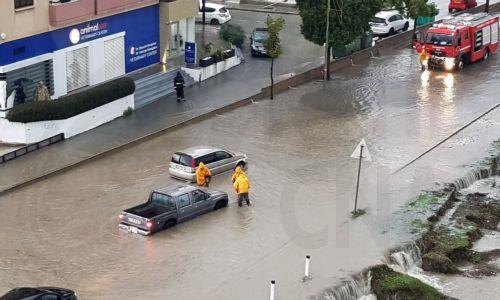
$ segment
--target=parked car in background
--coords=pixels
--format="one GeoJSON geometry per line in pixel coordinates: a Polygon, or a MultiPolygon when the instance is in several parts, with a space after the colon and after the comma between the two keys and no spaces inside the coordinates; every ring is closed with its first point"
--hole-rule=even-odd
{"type": "Polygon", "coordinates": [[[143,235],[150,235],[154,233],[171,227],[177,224],[201,215],[211,211],[226,207],[228,203],[228,196],[225,192],[196,187],[188,185],[169,187],[152,191],[147,202],[129,209],[123,211],[119,216],[120,223],[119,228],[126,231],[143,235]]]}
{"type": "Polygon", "coordinates": [[[394,10],[388,11],[382,11],[376,14],[372,19],[370,23],[371,29],[374,35],[381,36],[389,36],[394,34],[399,31],[407,31],[409,27],[409,21],[402,16],[398,11],[394,10]]]}
{"type": "Polygon", "coordinates": [[[0,300],[76,300],[77,298],[76,293],[73,291],[68,289],[53,287],[39,287],[35,288],[27,287],[21,287],[13,289],[6,294],[1,297],[0,296],[0,300]]]}
{"type": "Polygon", "coordinates": [[[247,167],[247,156],[244,154],[236,153],[218,148],[203,146],[197,146],[174,153],[171,159],[169,170],[170,175],[175,178],[192,182],[196,182],[196,170],[200,162],[202,162],[210,169],[212,176],[234,170],[238,165],[244,169],[247,167]]]}
{"type": "Polygon", "coordinates": [[[450,0],[450,2],[448,6],[448,9],[450,13],[454,11],[461,11],[469,9],[477,6],[477,4],[476,0],[450,0]]]}
{"type": "Polygon", "coordinates": [[[267,55],[266,52],[264,45],[265,42],[269,37],[268,33],[267,28],[257,28],[252,31],[250,38],[251,55],[254,56],[259,56],[257,55],[263,56],[267,55]]]}
{"type": "MultiPolygon", "coordinates": [[[[212,25],[217,25],[225,23],[232,19],[230,13],[226,7],[222,5],[213,3],[208,3],[208,1],[205,5],[205,23],[208,23],[212,25]]],[[[203,22],[203,6],[200,0],[199,12],[196,18],[196,22],[203,22]]]]}

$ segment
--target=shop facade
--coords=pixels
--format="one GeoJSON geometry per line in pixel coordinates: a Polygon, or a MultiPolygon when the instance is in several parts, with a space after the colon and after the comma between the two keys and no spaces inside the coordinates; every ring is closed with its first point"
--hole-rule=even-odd
{"type": "Polygon", "coordinates": [[[161,61],[166,64],[168,60],[179,57],[184,55],[185,47],[185,42],[195,42],[195,18],[198,14],[199,9],[198,0],[179,0],[171,2],[160,2],[160,39],[161,61]]]}
{"type": "Polygon", "coordinates": [[[4,43],[0,43],[0,112],[7,110],[16,104],[31,101],[37,84],[41,81],[49,90],[53,99],[83,88],[101,83],[156,63],[160,62],[159,4],[141,8],[78,24],[4,43]]]}

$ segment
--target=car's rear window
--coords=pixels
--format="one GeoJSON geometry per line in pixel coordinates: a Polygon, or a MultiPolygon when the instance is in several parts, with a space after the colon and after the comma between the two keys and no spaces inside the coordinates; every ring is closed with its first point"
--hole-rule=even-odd
{"type": "Polygon", "coordinates": [[[268,38],[268,32],[266,31],[255,31],[254,38],[256,42],[263,42],[267,40],[268,38]]]}
{"type": "Polygon", "coordinates": [[[227,9],[224,7],[223,7],[218,10],[222,13],[227,13],[227,9]]]}
{"type": "Polygon", "coordinates": [[[175,209],[175,204],[173,199],[171,196],[159,193],[153,192],[151,196],[151,202],[154,204],[162,206],[168,209],[168,211],[176,210],[175,209]]]}
{"type": "Polygon", "coordinates": [[[175,153],[172,157],[172,158],[171,162],[185,166],[191,167],[193,158],[189,155],[181,153],[175,153]]]}
{"type": "Polygon", "coordinates": [[[371,22],[376,23],[385,23],[385,19],[377,17],[373,17],[371,21],[371,22]]]}

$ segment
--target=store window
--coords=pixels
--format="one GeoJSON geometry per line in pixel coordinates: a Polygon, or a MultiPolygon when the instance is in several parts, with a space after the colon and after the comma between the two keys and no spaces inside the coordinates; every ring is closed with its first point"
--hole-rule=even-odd
{"type": "Polygon", "coordinates": [[[170,24],[170,29],[169,50],[169,55],[170,57],[178,55],[182,52],[183,48],[184,41],[184,37],[182,36],[182,32],[180,28],[180,22],[174,22],[170,24]]]}
{"type": "Polygon", "coordinates": [[[27,7],[30,7],[34,5],[34,0],[14,0],[15,8],[15,9],[19,9],[27,7]]]}

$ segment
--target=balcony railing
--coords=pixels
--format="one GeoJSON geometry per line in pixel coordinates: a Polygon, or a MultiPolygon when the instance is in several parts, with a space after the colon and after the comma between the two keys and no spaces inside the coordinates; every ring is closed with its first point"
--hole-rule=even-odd
{"type": "Polygon", "coordinates": [[[92,18],[98,15],[108,14],[118,12],[130,10],[134,8],[150,4],[154,4],[159,2],[159,0],[51,0],[49,8],[50,24],[53,26],[60,26],[92,18]]]}
{"type": "Polygon", "coordinates": [[[96,14],[98,15],[105,14],[118,11],[122,11],[132,9],[135,7],[139,7],[144,5],[158,3],[158,0],[95,0],[96,4],[96,14]]]}
{"type": "Polygon", "coordinates": [[[83,20],[92,18],[95,14],[95,0],[74,0],[68,1],[65,0],[57,2],[51,2],[49,8],[50,25],[55,26],[59,26],[80,21],[83,20]]]}

